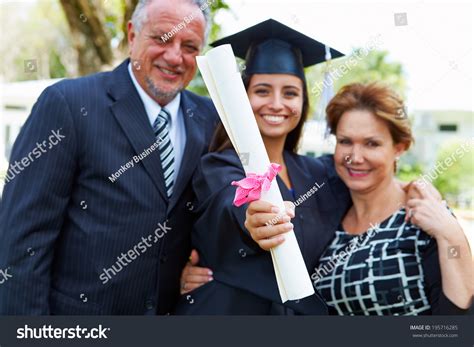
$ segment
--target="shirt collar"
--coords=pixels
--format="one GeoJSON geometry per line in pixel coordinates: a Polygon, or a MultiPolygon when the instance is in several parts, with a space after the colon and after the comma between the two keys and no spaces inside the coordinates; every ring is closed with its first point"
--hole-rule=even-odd
{"type": "MultiPolygon", "coordinates": [[[[140,85],[136,79],[132,70],[131,63],[128,63],[128,70],[134,85],[143,103],[148,117],[151,125],[152,123],[152,126],[154,122],[161,110],[161,106],[146,93],[146,92],[140,85]]],[[[181,93],[178,93],[176,97],[169,103],[165,107],[171,117],[171,125],[177,122],[181,93]]]]}

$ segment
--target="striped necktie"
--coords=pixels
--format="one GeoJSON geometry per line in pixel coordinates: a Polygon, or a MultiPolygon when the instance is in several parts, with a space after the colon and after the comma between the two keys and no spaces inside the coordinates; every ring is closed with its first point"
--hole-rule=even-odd
{"type": "Polygon", "coordinates": [[[172,196],[174,181],[174,153],[173,146],[170,139],[169,130],[169,123],[171,119],[170,115],[166,109],[162,108],[153,125],[154,132],[159,144],[159,148],[161,163],[163,170],[164,177],[167,194],[168,198],[172,196]]]}

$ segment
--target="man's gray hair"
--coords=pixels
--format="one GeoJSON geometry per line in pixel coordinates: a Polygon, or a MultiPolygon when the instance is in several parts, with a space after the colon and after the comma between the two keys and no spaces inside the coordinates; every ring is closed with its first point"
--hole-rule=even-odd
{"type": "MultiPolygon", "coordinates": [[[[148,19],[148,14],[146,8],[153,0],[139,0],[133,13],[131,20],[136,31],[140,32],[143,26],[148,19]]],[[[211,16],[210,7],[213,0],[185,0],[188,2],[195,5],[200,9],[204,16],[206,24],[204,39],[203,45],[207,41],[208,35],[210,31],[211,25],[211,16]]],[[[183,14],[183,18],[187,16],[191,14],[183,14]]]]}

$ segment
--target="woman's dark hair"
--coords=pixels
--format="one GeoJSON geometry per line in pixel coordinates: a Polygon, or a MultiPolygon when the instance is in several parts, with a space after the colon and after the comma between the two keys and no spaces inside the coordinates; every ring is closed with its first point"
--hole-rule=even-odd
{"type": "MultiPolygon", "coordinates": [[[[301,118],[297,125],[286,137],[284,148],[295,153],[297,152],[300,139],[302,137],[303,127],[307,119],[309,111],[309,100],[308,91],[306,83],[306,80],[303,80],[303,104],[301,118]]],[[[215,131],[209,148],[209,152],[220,152],[229,148],[233,148],[232,144],[222,124],[220,122],[215,131]]],[[[242,77],[246,91],[248,89],[252,75],[247,75],[244,70],[242,77]]],[[[248,61],[252,55],[254,50],[252,46],[249,50],[246,61],[248,61]]],[[[300,51],[295,49],[295,52],[300,59],[299,60],[302,66],[302,59],[300,51]]]]}

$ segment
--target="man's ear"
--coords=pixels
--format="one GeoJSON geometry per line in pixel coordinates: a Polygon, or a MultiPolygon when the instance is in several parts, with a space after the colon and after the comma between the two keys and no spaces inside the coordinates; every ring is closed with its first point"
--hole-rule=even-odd
{"type": "Polygon", "coordinates": [[[136,35],[135,29],[133,25],[132,21],[128,21],[127,26],[127,34],[129,49],[129,54],[131,54],[131,52],[136,35]]]}

